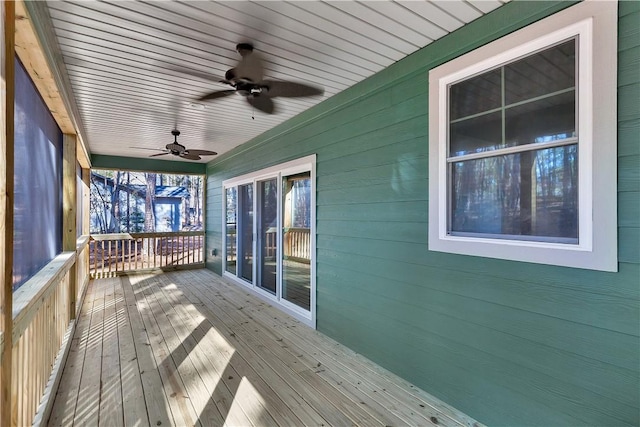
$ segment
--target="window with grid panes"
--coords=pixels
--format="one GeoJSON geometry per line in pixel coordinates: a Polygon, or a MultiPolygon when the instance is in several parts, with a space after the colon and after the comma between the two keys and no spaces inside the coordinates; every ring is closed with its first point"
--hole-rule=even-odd
{"type": "Polygon", "coordinates": [[[616,120],[617,2],[582,2],[432,69],[429,78],[429,250],[485,257],[609,271],[617,271],[616,120]]]}

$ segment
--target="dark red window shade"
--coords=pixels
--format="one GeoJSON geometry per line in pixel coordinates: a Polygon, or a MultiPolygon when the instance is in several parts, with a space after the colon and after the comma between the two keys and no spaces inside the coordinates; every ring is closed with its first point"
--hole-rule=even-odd
{"type": "Polygon", "coordinates": [[[15,166],[14,225],[13,289],[15,290],[61,252],[62,244],[62,133],[47,107],[21,63],[16,58],[15,73],[15,147],[14,162],[15,166]]]}

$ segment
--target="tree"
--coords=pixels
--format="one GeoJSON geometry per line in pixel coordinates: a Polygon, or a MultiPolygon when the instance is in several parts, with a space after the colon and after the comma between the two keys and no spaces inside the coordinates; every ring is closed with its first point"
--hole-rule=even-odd
{"type": "Polygon", "coordinates": [[[184,213],[183,217],[184,219],[184,223],[186,227],[191,227],[190,204],[190,199],[192,194],[191,187],[191,181],[189,175],[185,175],[183,181],[187,190],[191,194],[185,198],[183,203],[184,207],[184,213]]]}
{"type": "Polygon", "coordinates": [[[201,212],[200,194],[201,190],[202,177],[198,176],[192,181],[194,189],[192,194],[194,195],[195,213],[195,217],[196,227],[197,225],[199,230],[202,225],[201,220],[202,217],[201,212]]]}
{"type": "Polygon", "coordinates": [[[119,220],[120,216],[120,184],[121,172],[117,171],[113,180],[113,189],[111,193],[111,211],[112,225],[109,231],[112,232],[120,232],[120,224],[119,220]]]}
{"type": "Polygon", "coordinates": [[[156,182],[156,173],[145,173],[146,187],[145,210],[145,217],[144,232],[155,232],[155,217],[154,210],[155,204],[156,182]]]}

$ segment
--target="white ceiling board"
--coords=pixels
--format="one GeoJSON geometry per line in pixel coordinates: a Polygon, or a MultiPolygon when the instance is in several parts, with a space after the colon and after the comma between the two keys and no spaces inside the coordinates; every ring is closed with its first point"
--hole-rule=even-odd
{"type": "Polygon", "coordinates": [[[483,13],[464,0],[445,0],[443,1],[434,1],[433,3],[437,6],[456,18],[461,20],[465,23],[471,22],[481,16],[483,13]]]}
{"type": "MultiPolygon", "coordinates": [[[[411,45],[402,53],[408,54],[433,41],[432,39],[408,27],[400,21],[402,16],[398,16],[395,20],[390,17],[394,16],[395,10],[387,9],[390,13],[388,17],[380,10],[374,9],[361,2],[354,2],[345,1],[341,2],[332,2],[333,6],[349,14],[355,19],[372,26],[381,31],[380,38],[384,39],[391,38],[398,38],[411,45]]],[[[392,3],[388,3],[387,6],[397,7],[397,4],[392,3]]],[[[402,7],[397,10],[402,10],[402,7]]]]}
{"type": "MultiPolygon", "coordinates": [[[[415,50],[415,46],[409,42],[378,28],[372,24],[359,19],[340,8],[342,4],[347,2],[335,1],[328,2],[304,1],[295,3],[300,7],[317,15],[325,17],[333,23],[337,27],[341,27],[349,33],[354,33],[359,34],[359,41],[355,48],[359,46],[363,48],[368,46],[370,50],[380,52],[395,62],[415,50]]],[[[351,41],[347,34],[344,41],[351,41]]]]}
{"type": "Polygon", "coordinates": [[[430,22],[431,22],[439,28],[444,31],[444,35],[461,27],[464,23],[462,20],[448,13],[431,2],[425,1],[408,1],[402,3],[403,6],[420,16],[429,17],[430,22]]]}
{"type": "Polygon", "coordinates": [[[499,0],[411,1],[143,1],[85,1],[47,1],[52,24],[85,130],[84,137],[93,153],[147,158],[150,151],[128,147],[159,148],[172,141],[171,130],[176,125],[182,133],[179,140],[188,147],[226,152],[357,83],[470,21],[500,6],[499,0]],[[274,98],[278,113],[270,115],[254,110],[244,98],[236,94],[207,102],[195,102],[198,98],[213,91],[230,89],[218,81],[241,59],[234,46],[240,42],[252,42],[263,61],[265,79],[292,81],[324,87],[324,95],[306,98],[274,98]]]}
{"type": "Polygon", "coordinates": [[[303,31],[304,36],[298,32],[291,38],[292,42],[302,48],[306,55],[319,56],[327,56],[337,63],[336,68],[348,70],[355,67],[359,75],[377,71],[387,63],[389,59],[380,53],[366,49],[352,49],[354,41],[339,36],[347,31],[323,19],[289,2],[271,1],[258,3],[260,15],[276,14],[281,16],[282,21],[286,28],[279,28],[270,30],[283,35],[294,30],[303,31]],[[331,29],[336,29],[335,34],[331,29]]]}
{"type": "Polygon", "coordinates": [[[472,6],[484,13],[488,13],[500,6],[504,3],[497,0],[467,0],[472,6]]]}
{"type": "MultiPolygon", "coordinates": [[[[401,3],[384,1],[375,5],[377,12],[386,17],[394,17],[389,19],[389,23],[388,27],[394,31],[396,26],[401,25],[413,29],[420,29],[414,32],[422,38],[416,43],[421,47],[447,34],[447,31],[444,30],[430,19],[428,19],[412,10],[407,3],[423,3],[421,2],[407,2],[401,3]]],[[[366,2],[363,6],[370,7],[366,2]]]]}

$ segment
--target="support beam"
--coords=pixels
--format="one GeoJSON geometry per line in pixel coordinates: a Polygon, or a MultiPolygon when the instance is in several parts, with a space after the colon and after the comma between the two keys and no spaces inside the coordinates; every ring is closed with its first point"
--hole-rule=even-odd
{"type": "MultiPolygon", "coordinates": [[[[76,251],[77,231],[77,189],[76,166],[77,162],[76,151],[77,144],[75,135],[69,134],[64,134],[63,139],[63,220],[62,247],[63,251],[76,251]]],[[[69,272],[69,319],[76,319],[77,272],[77,261],[71,268],[69,272]]]]}
{"type": "Polygon", "coordinates": [[[11,410],[12,406],[11,391],[12,351],[12,278],[13,256],[13,228],[14,160],[14,100],[15,96],[14,61],[15,2],[3,1],[0,4],[0,13],[2,21],[2,31],[0,45],[0,117],[0,244],[4,249],[0,251],[0,285],[2,289],[0,293],[0,330],[3,334],[4,339],[0,355],[1,362],[0,377],[0,426],[12,426],[11,410]]]}

